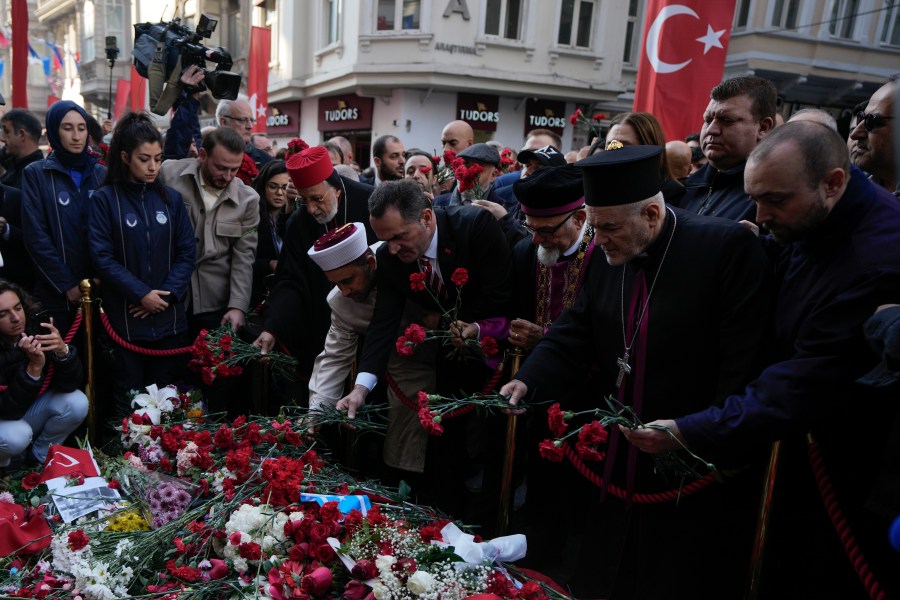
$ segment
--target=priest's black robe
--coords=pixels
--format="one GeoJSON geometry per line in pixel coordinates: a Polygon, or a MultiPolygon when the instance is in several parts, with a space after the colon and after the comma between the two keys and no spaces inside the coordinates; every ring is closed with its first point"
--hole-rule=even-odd
{"type": "MultiPolygon", "coordinates": [[[[649,302],[644,374],[635,358],[641,350],[636,344],[631,353],[632,374],[625,379],[625,405],[633,405],[632,384],[643,376],[644,390],[640,419],[645,422],[708,407],[739,391],[760,371],[767,349],[773,300],[772,268],[755,236],[738,224],[720,219],[695,216],[679,209],[670,209],[659,236],[645,254],[622,266],[610,266],[598,250],[576,304],[555,322],[517,375],[539,399],[553,400],[578,383],[592,364],[599,365],[593,404],[605,408],[604,396],[616,395],[617,359],[623,355],[623,284],[625,319],[628,315],[635,273],[644,268],[648,289],[658,274],[649,302]]],[[[740,597],[749,561],[759,480],[750,468],[742,474],[674,502],[630,505],[615,497],[565,498],[547,510],[578,510],[585,520],[587,551],[582,551],[579,573],[584,581],[572,584],[576,594],[618,598],[669,598],[740,597]]],[[[653,471],[652,457],[635,450],[613,430],[608,448],[617,447],[611,484],[624,487],[630,450],[636,461],[634,492],[655,492],[679,487],[677,481],[666,481],[653,471]]],[[[724,452],[702,457],[720,466],[745,466],[757,457],[752,453],[733,457],[724,452]]]]}
{"type": "MultiPolygon", "coordinates": [[[[267,300],[264,329],[274,335],[298,360],[298,370],[302,376],[309,378],[315,357],[322,351],[330,323],[330,311],[326,299],[333,286],[307,253],[315,240],[328,231],[330,226],[316,222],[303,207],[299,207],[293,214],[286,227],[282,252],[276,272],[276,281],[267,300]]],[[[370,245],[378,241],[369,223],[368,199],[375,188],[340,176],[346,193],[342,193],[337,214],[331,228],[354,222],[361,222],[365,226],[367,241],[370,245]]]]}

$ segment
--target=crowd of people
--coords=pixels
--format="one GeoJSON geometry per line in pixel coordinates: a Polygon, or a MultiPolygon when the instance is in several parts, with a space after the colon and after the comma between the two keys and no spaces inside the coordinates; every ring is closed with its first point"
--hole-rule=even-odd
{"type": "MultiPolygon", "coordinates": [[[[441,435],[429,435],[421,418],[418,392],[458,397],[498,389],[519,421],[515,477],[519,526],[529,535],[528,565],[550,574],[580,598],[741,597],[747,588],[763,481],[773,442],[781,441],[761,598],[866,597],[873,584],[900,594],[898,559],[886,539],[890,523],[900,512],[900,418],[896,405],[900,367],[900,199],[892,141],[894,81],[855,108],[849,138],[843,138],[829,112],[807,108],[779,125],[776,88],[765,79],[748,75],[724,81],[713,89],[698,134],[669,142],[653,114],[634,112],[615,116],[605,138],[567,152],[554,131],[534,129],[516,150],[478,142],[469,123],[453,120],[439,134],[444,161],[389,134],[374,140],[372,172],[359,173],[351,143],[337,136],[315,147],[294,139],[278,158],[266,136],[253,133],[253,112],[245,99],[218,103],[215,127],[200,131],[198,97],[183,95],[164,138],[145,113],[128,113],[116,123],[102,158],[85,109],[67,100],[51,105],[44,126],[51,151],[45,158],[39,148],[42,126],[27,110],[11,110],[0,118],[5,154],[0,211],[0,467],[42,462],[50,444],[63,442],[81,423],[87,411],[78,338],[65,342],[77,320],[82,280],[92,280],[117,337],[142,348],[163,350],[186,347],[200,330],[228,325],[266,354],[276,349],[294,355],[302,387],[278,399],[318,410],[329,404],[355,420],[367,405],[388,405],[384,441],[357,445],[364,474],[407,486],[415,500],[473,520],[485,536],[495,534],[507,415],[474,411],[440,423],[441,435]],[[545,461],[538,444],[591,421],[607,400],[635,413],[634,427],[612,426],[603,435],[603,461],[588,465],[571,442],[557,441],[545,461]],[[715,482],[694,490],[660,476],[654,459],[686,449],[716,467],[715,482]],[[835,505],[854,535],[851,548],[830,519],[835,505]],[[506,350],[525,354],[518,373],[502,372],[506,350]],[[814,443],[826,467],[814,469],[806,455],[814,443]],[[821,479],[828,476],[831,493],[819,498],[821,479]],[[871,578],[859,577],[861,556],[871,578]]],[[[145,356],[102,336],[110,393],[94,399],[99,413],[120,419],[130,414],[129,390],[184,380],[188,356],[145,356]]],[[[242,387],[218,383],[203,388],[210,409],[239,414],[250,410],[242,387]]],[[[340,454],[346,430],[314,427],[340,454]]]]}

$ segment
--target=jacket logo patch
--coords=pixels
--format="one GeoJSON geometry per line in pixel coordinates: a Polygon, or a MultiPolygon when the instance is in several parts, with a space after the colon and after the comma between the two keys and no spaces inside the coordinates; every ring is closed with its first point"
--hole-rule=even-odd
{"type": "Polygon", "coordinates": [[[137,215],[129,213],[125,215],[125,222],[128,227],[133,228],[137,226],[138,222],[137,215]]]}
{"type": "Polygon", "coordinates": [[[58,195],[58,203],[62,206],[69,206],[71,199],[69,193],[65,191],[60,191],[58,195]]]}
{"type": "Polygon", "coordinates": [[[167,222],[167,217],[164,211],[157,211],[156,214],[156,218],[157,222],[161,225],[165,225],[167,222]]]}

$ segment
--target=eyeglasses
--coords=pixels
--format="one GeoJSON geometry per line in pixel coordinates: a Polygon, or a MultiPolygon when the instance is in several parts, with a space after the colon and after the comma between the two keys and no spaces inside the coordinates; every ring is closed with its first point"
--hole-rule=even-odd
{"type": "Polygon", "coordinates": [[[857,126],[862,123],[866,132],[872,132],[886,125],[886,120],[892,120],[894,117],[885,116],[875,113],[866,114],[860,110],[856,115],[857,126]]]}
{"type": "Polygon", "coordinates": [[[248,117],[238,118],[228,115],[222,115],[221,119],[222,118],[227,118],[239,123],[245,126],[253,126],[257,123],[256,119],[248,117]]]}
{"type": "Polygon", "coordinates": [[[560,223],[553,227],[542,228],[536,229],[522,222],[524,228],[529,234],[533,236],[537,234],[543,237],[552,237],[578,210],[570,212],[568,216],[562,221],[560,223]]]}
{"type": "Polygon", "coordinates": [[[270,182],[266,184],[267,189],[274,192],[280,190],[283,192],[287,192],[289,184],[280,185],[274,182],[270,182]]]}

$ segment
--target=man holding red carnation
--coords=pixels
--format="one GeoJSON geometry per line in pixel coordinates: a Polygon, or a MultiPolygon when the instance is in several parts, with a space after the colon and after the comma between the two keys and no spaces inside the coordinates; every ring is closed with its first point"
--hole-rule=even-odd
{"type": "MultiPolygon", "coordinates": [[[[404,309],[412,303],[439,316],[446,311],[441,307],[455,306],[459,297],[458,330],[463,338],[497,337],[506,327],[505,313],[510,300],[512,271],[508,246],[496,220],[484,210],[472,207],[433,208],[419,186],[412,180],[385,183],[373,193],[369,203],[371,225],[384,243],[378,250],[377,298],[371,324],[368,330],[356,383],[351,393],[336,406],[354,416],[385,371],[403,322],[404,309]],[[453,284],[449,277],[460,267],[467,269],[468,278],[463,288],[453,284]],[[420,273],[426,275],[421,285],[411,286],[411,276],[420,273]]],[[[425,469],[431,492],[442,490],[438,502],[452,512],[460,509],[468,456],[464,444],[464,428],[471,415],[444,423],[445,435],[428,439],[425,469]]],[[[436,390],[452,393],[481,391],[491,374],[490,369],[481,361],[462,362],[446,356],[453,347],[429,343],[434,352],[431,367],[436,373],[436,390]]]]}

